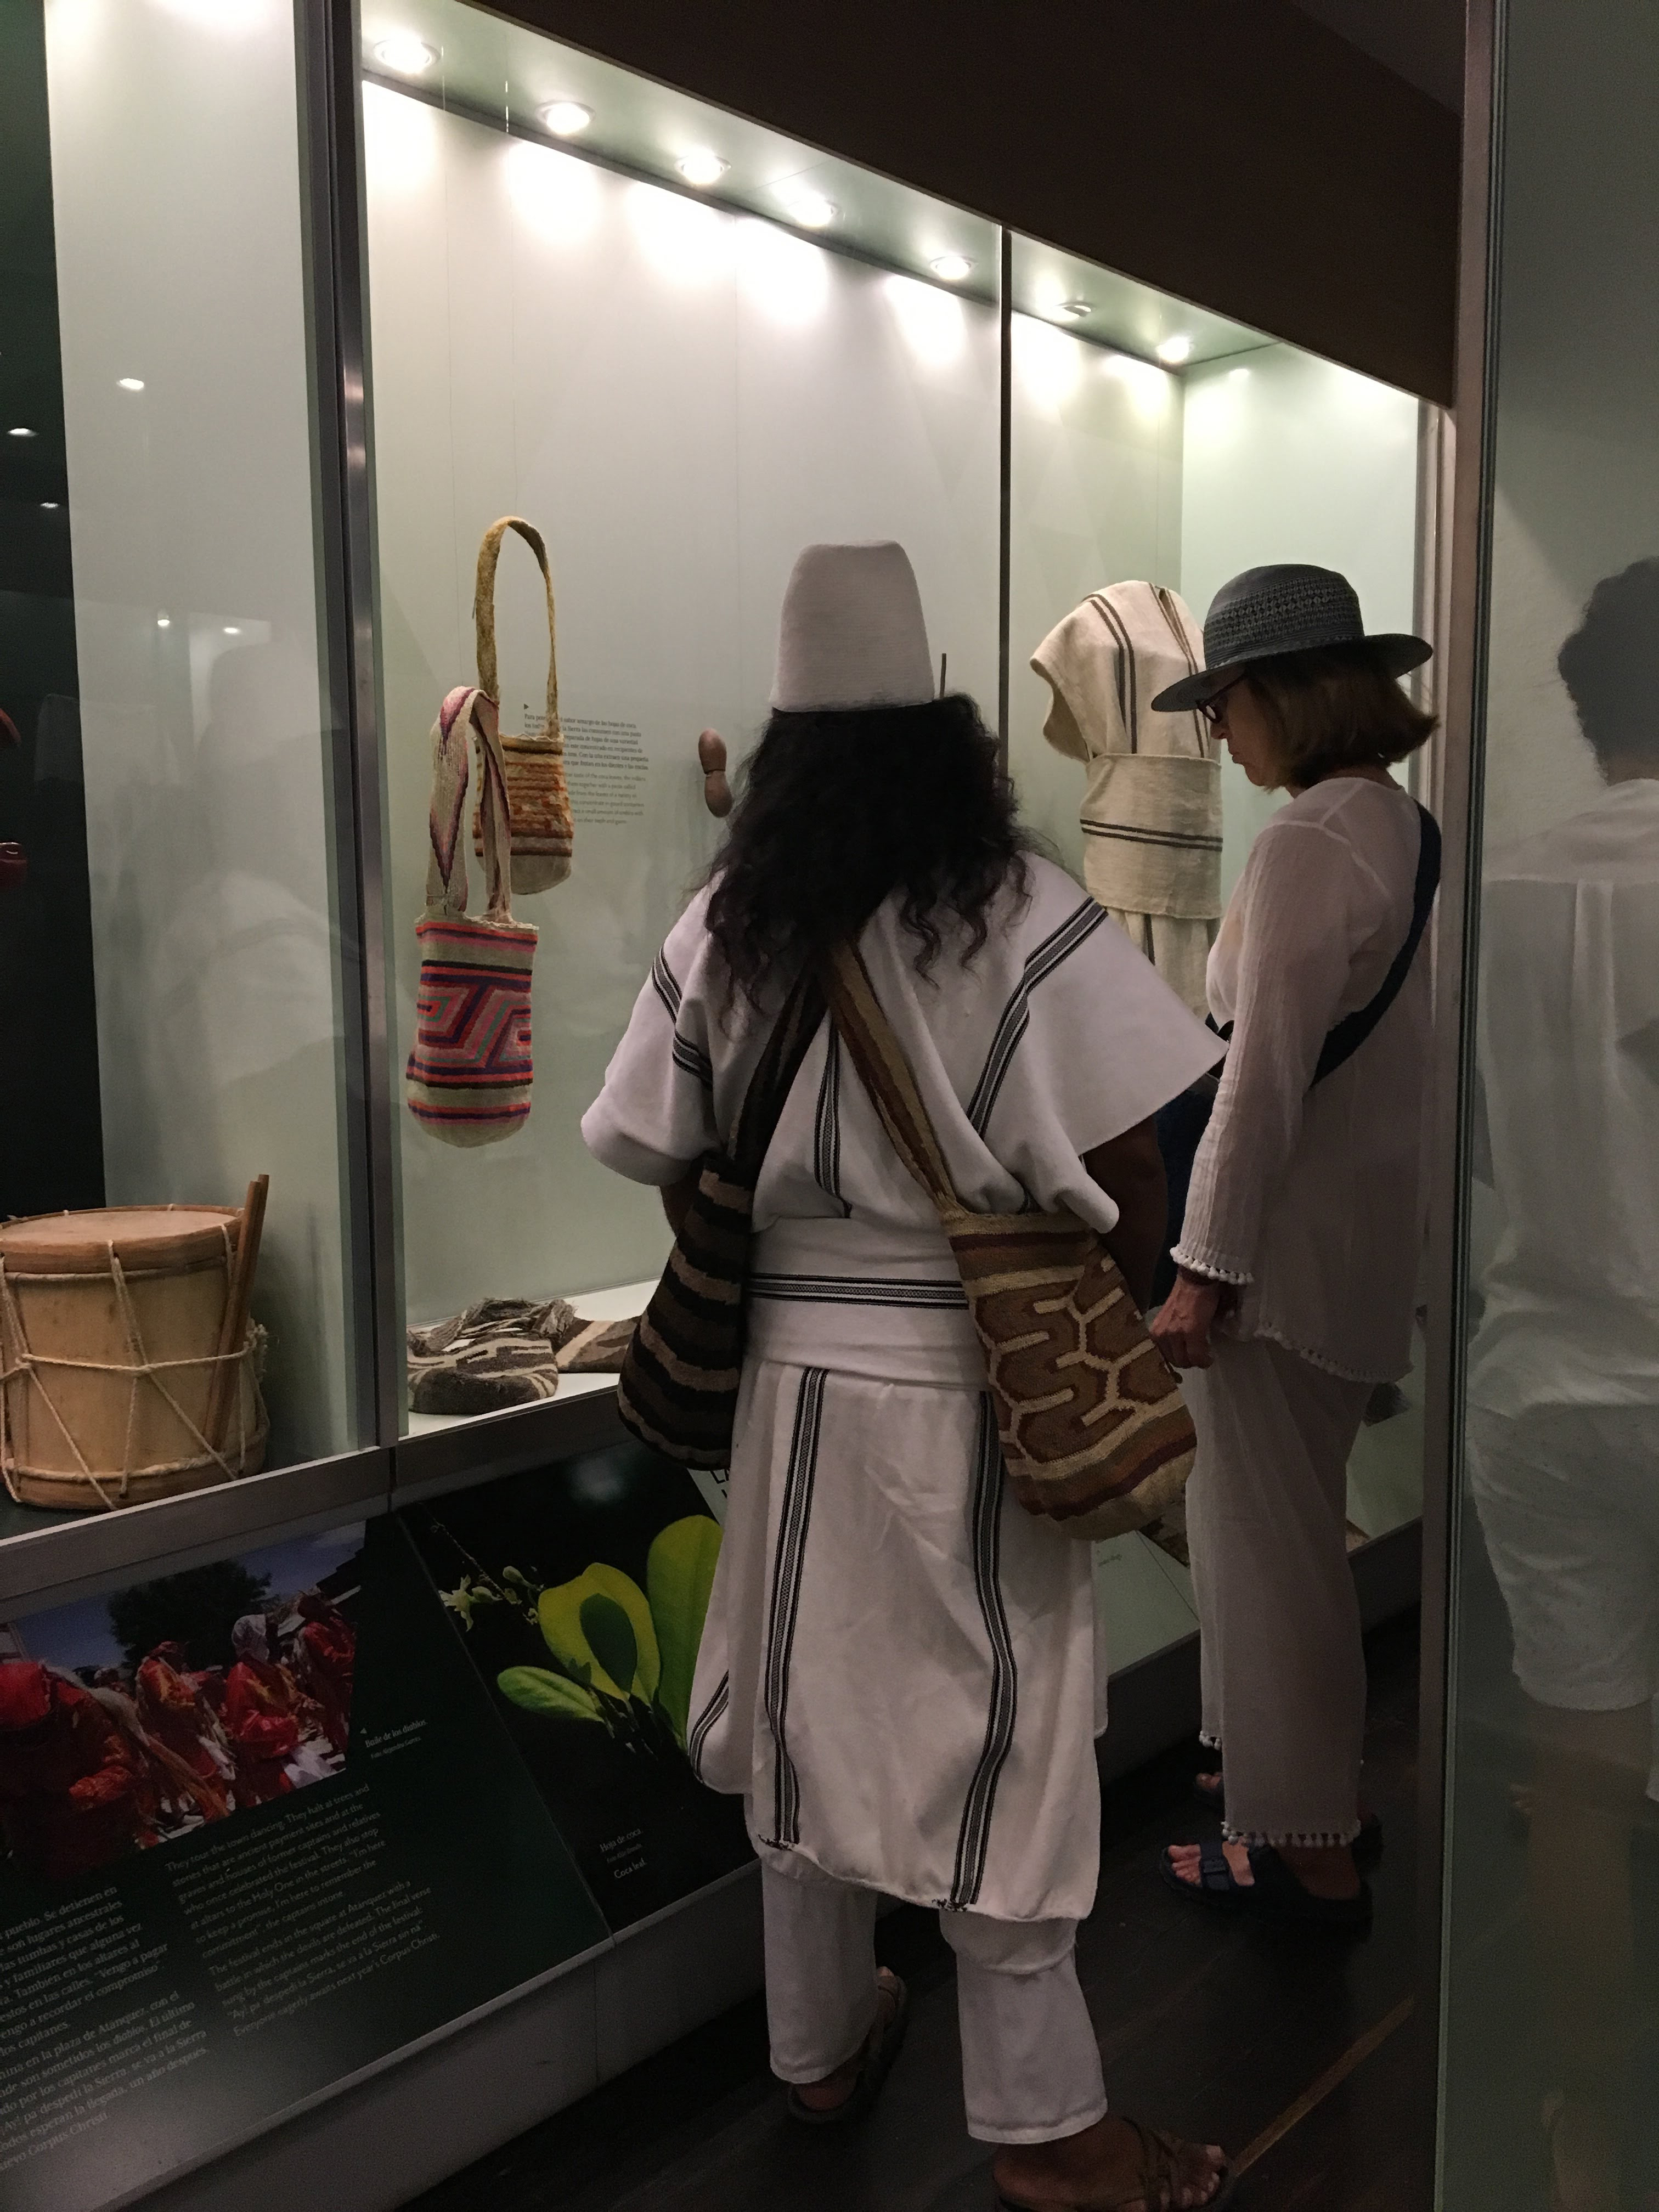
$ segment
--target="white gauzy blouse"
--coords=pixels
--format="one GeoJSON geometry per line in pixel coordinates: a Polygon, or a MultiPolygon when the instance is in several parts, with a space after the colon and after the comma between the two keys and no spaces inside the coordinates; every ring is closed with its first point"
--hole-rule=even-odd
{"type": "Polygon", "coordinates": [[[1425,943],[1398,997],[1364,1044],[1315,1090],[1309,1089],[1325,1034],[1373,997],[1409,933],[1421,831],[1413,803],[1398,786],[1340,775],[1319,783],[1284,806],[1258,836],[1208,960],[1208,997],[1215,1019],[1236,1024],[1211,1123],[1197,1154],[1176,1260],[1243,1291],[1230,1334],[1271,1339],[1325,1370],[1358,1380],[1395,1379],[1407,1370],[1426,1193],[1425,1133],[1431,1012],[1429,951],[1425,943]]]}

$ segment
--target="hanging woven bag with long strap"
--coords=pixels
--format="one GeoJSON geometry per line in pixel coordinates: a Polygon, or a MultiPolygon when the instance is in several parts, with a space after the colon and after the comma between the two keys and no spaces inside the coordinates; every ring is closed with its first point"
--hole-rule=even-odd
{"type": "Polygon", "coordinates": [[[985,1359],[1007,1474],[1021,1505],[1082,1540],[1120,1534],[1156,1518],[1174,1502],[1191,1470],[1197,1439],[1175,1374],[1152,1340],[1141,1313],[1101,1234],[1066,1211],[991,1214],[972,1212],[961,1202],[911,1070],[855,948],[843,943],[827,962],[823,985],[836,1025],[902,1161],[932,1200],[956,1260],[985,1359]]]}
{"type": "MultiPolygon", "coordinates": [[[[501,549],[507,532],[515,532],[528,544],[539,566],[545,590],[550,652],[543,732],[538,736],[503,734],[500,737],[512,846],[511,888],[521,897],[551,889],[570,873],[574,845],[574,823],[564,768],[564,741],[559,716],[554,592],[548,557],[541,533],[526,520],[510,515],[496,520],[484,534],[478,554],[474,606],[477,684],[500,714],[501,700],[495,612],[495,587],[501,549]]],[[[474,812],[474,853],[484,854],[482,805],[474,812]]]]}
{"type": "Polygon", "coordinates": [[[532,1080],[531,983],[537,928],[513,919],[508,879],[511,835],[495,704],[481,689],[462,685],[446,696],[432,732],[434,764],[426,913],[415,925],[421,951],[416,1033],[405,1072],[409,1107],[418,1122],[445,1142],[470,1147],[512,1136],[530,1115],[532,1080]],[[462,836],[468,780],[470,734],[477,740],[487,902],[482,918],[469,917],[467,872],[462,836]]]}

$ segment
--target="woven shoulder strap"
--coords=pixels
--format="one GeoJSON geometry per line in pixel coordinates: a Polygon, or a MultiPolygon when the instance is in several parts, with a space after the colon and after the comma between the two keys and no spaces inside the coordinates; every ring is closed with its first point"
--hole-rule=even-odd
{"type": "Polygon", "coordinates": [[[731,1148],[731,1158],[743,1181],[754,1187],[779,1120],[807,1050],[824,1017],[825,1003],[821,980],[809,966],[797,980],[773,1028],[747,1090],[731,1148]]]}
{"type": "Polygon", "coordinates": [[[562,737],[558,712],[555,601],[550,567],[543,537],[534,526],[520,517],[507,516],[492,524],[481,542],[477,570],[474,611],[477,676],[480,688],[499,708],[500,696],[495,614],[495,583],[502,541],[508,530],[517,532],[529,546],[541,570],[545,588],[549,635],[549,654],[544,736],[551,740],[562,737]]]}
{"type": "Polygon", "coordinates": [[[824,966],[824,988],[837,1029],[902,1162],[931,1198],[942,1220],[948,1224],[966,1212],[957,1193],[934,1129],[906,1056],[880,1005],[860,953],[854,945],[844,941],[834,948],[824,966]]]}
{"type": "Polygon", "coordinates": [[[469,735],[476,735],[479,757],[487,902],[484,920],[493,923],[511,922],[510,884],[511,829],[496,704],[478,688],[460,686],[446,696],[432,730],[433,771],[426,911],[428,918],[459,918],[465,915],[470,896],[463,823],[469,776],[469,735]]]}

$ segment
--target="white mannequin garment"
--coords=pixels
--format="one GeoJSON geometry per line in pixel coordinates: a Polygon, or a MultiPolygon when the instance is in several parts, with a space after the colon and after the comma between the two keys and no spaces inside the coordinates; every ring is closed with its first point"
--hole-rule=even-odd
{"type": "Polygon", "coordinates": [[[1054,695],[1043,733],[1056,750],[1085,763],[1088,775],[1079,817],[1085,837],[1085,884],[1195,1013],[1206,1011],[1205,969],[1220,911],[1221,804],[1217,747],[1200,714],[1155,714],[1149,702],[1162,689],[1202,665],[1201,634],[1178,594],[1146,581],[1125,581],[1091,594],[1048,635],[1030,662],[1054,695]]]}

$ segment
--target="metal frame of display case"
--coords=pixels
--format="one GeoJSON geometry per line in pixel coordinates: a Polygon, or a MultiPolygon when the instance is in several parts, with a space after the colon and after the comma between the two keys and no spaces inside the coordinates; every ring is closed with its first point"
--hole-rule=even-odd
{"type": "Polygon", "coordinates": [[[1452,1599],[1457,1565],[1456,1498],[1462,1477],[1474,1069],[1474,949],[1478,942],[1480,871],[1472,840],[1481,817],[1485,737],[1486,586],[1490,572],[1492,524],[1487,489],[1492,482],[1503,92],[1503,0],[1468,0],[1455,479],[1445,622],[1449,667],[1441,696],[1444,727],[1433,802],[1443,830],[1445,861],[1436,930],[1435,1123],[1430,1196],[1428,1396],[1425,1407],[1419,1750],[1419,1986],[1434,2031],[1421,2037],[1422,2202],[1435,2203],[1443,2037],[1443,1974],[1448,1899],[1444,1877],[1449,1755],[1448,1703],[1454,1659],[1452,1599]]]}
{"type": "MultiPolygon", "coordinates": [[[[598,1391],[489,1416],[421,1437],[403,1436],[398,1127],[386,952],[386,768],[380,697],[357,0],[295,0],[301,202],[306,233],[325,711],[344,1025],[341,1101],[355,1426],[363,1448],[124,1511],[55,1523],[0,1543],[0,1612],[110,1589],[146,1571],[173,1571],[260,1540],[363,1516],[621,1440],[614,1391],[598,1391]]],[[[258,2158],[262,2188],[287,2172],[308,2194],[319,2148],[358,2142],[365,2128],[398,2134],[405,2195],[645,2056],[758,1985],[758,1895],[747,1869],[387,2059],[317,2099],[208,2171],[163,2185],[155,2201],[180,2209],[233,2202],[258,2158]],[[529,2020],[548,2048],[538,2079],[516,2087],[506,2078],[508,2044],[529,2020]],[[469,2110],[465,2129],[452,2124],[458,2088],[469,2110]],[[653,2006],[633,2002],[648,1981],[653,2006]]],[[[1477,612],[1486,301],[1486,229],[1492,0],[1472,8],[1463,377],[1450,607],[1453,653],[1437,696],[1447,726],[1430,772],[1446,835],[1447,872],[1437,927],[1438,1066],[1447,1103],[1437,1133],[1425,1448],[1425,1516],[1360,1548],[1352,1563],[1368,1625],[1409,1605],[1424,1568],[1424,1894],[1437,1898],[1449,1520],[1462,1320],[1462,1172],[1467,1145],[1463,966],[1475,888],[1465,848],[1475,804],[1477,612]]],[[[1115,1675],[1108,1779],[1156,1753],[1196,1726],[1197,1637],[1188,1634],[1115,1675]]],[[[1010,679],[1012,233],[999,236],[1000,356],[999,731],[1006,758],[1010,679]]],[[[1418,604],[1426,618],[1443,605],[1443,422],[1425,442],[1418,604]]],[[[337,2168],[340,2207],[400,2201],[379,2193],[390,2168],[350,2179],[337,2168]]],[[[1438,1923],[1432,1909],[1424,1975],[1438,1974],[1438,1923]]]]}

